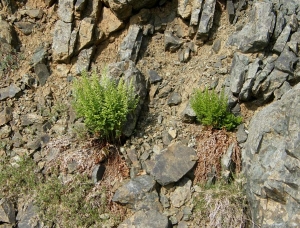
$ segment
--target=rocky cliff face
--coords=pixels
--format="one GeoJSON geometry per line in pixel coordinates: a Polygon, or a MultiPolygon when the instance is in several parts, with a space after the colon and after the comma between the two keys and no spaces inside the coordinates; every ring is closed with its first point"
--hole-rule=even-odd
{"type": "MultiPolygon", "coordinates": [[[[80,0],[37,0],[18,1],[2,0],[0,6],[0,79],[0,131],[1,145],[0,156],[15,160],[24,155],[30,155],[43,170],[51,160],[62,161],[69,176],[84,166],[89,174],[93,173],[95,183],[100,170],[99,159],[88,159],[94,152],[79,155],[87,164],[75,164],[69,156],[75,151],[82,151],[80,143],[76,142],[76,131],[82,124],[82,120],[76,118],[71,106],[72,97],[71,82],[84,71],[95,71],[99,74],[106,65],[110,76],[134,81],[135,91],[141,98],[136,112],[131,115],[123,128],[123,134],[129,138],[120,150],[130,169],[130,180],[121,184],[109,183],[114,192],[112,201],[124,204],[135,214],[121,223],[120,227],[146,226],[159,227],[194,227],[204,223],[197,223],[193,200],[199,192],[192,182],[194,166],[199,156],[195,135],[189,123],[195,121],[195,114],[189,105],[189,98],[194,88],[225,88],[232,113],[243,115],[245,124],[238,127],[237,140],[242,150],[243,172],[247,180],[246,189],[253,226],[272,227],[276,224],[281,227],[295,227],[299,224],[298,163],[299,100],[300,54],[300,3],[295,0],[266,0],[262,1],[230,0],[225,1],[207,0],[150,1],[80,0]]],[[[21,208],[16,221],[14,205],[0,194],[0,223],[29,225],[32,212],[32,204],[21,213],[21,208]]],[[[224,155],[223,160],[232,160],[237,144],[226,136],[221,136],[232,144],[215,150],[224,155]]],[[[216,136],[213,142],[219,142],[216,136]]]]}

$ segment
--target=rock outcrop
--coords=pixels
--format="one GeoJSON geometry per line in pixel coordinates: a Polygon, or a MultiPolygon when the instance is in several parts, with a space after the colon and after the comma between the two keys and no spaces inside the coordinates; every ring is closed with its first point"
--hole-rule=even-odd
{"type": "Polygon", "coordinates": [[[300,222],[300,206],[299,183],[300,167],[299,158],[300,158],[299,141],[300,113],[298,108],[300,100],[300,87],[299,84],[284,94],[281,99],[267,106],[254,116],[248,129],[249,133],[243,151],[243,167],[247,180],[246,189],[250,206],[251,216],[253,220],[254,224],[264,227],[271,227],[275,226],[282,227],[297,227],[300,222]]]}

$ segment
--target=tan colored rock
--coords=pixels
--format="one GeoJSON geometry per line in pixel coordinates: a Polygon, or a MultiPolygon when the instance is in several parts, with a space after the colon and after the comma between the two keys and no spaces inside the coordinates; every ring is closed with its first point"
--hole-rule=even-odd
{"type": "Polygon", "coordinates": [[[192,8],[192,0],[179,0],[178,5],[178,14],[184,19],[186,19],[190,17],[191,16],[192,8]]]}
{"type": "Polygon", "coordinates": [[[93,39],[93,34],[95,25],[94,22],[93,18],[87,17],[89,18],[84,18],[81,22],[78,35],[77,48],[78,52],[79,51],[88,46],[92,43],[93,39]]]}
{"type": "Polygon", "coordinates": [[[104,32],[105,36],[109,36],[109,34],[113,32],[123,28],[124,27],[124,23],[116,17],[116,15],[112,13],[112,12],[109,8],[103,7],[102,18],[101,18],[99,23],[98,26],[100,29],[100,30],[104,32]]]}

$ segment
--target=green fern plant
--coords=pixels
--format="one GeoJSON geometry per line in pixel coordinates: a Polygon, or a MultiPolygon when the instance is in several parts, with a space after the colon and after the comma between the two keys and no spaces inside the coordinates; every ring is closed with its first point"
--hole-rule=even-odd
{"type": "Polygon", "coordinates": [[[118,83],[114,80],[109,78],[106,73],[103,73],[100,81],[96,73],[93,73],[89,78],[86,72],[82,72],[82,77],[74,82],[74,100],[73,105],[78,117],[84,117],[84,122],[89,131],[99,136],[108,140],[112,140],[121,136],[122,127],[129,113],[135,110],[140,97],[136,96],[132,83],[127,83],[121,78],[118,83]]]}
{"type": "Polygon", "coordinates": [[[229,131],[234,129],[242,122],[242,118],[238,116],[238,117],[234,116],[233,114],[228,111],[227,97],[225,95],[224,90],[222,90],[219,95],[215,90],[211,90],[211,91],[206,88],[203,92],[199,90],[195,91],[191,99],[191,107],[195,112],[198,120],[201,124],[214,127],[219,129],[224,128],[229,131]]]}

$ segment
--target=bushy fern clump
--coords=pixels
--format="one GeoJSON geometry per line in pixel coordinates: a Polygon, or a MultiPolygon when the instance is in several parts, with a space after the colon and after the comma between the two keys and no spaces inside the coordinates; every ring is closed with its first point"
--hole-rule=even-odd
{"type": "Polygon", "coordinates": [[[197,89],[191,99],[191,106],[195,112],[198,120],[201,124],[214,127],[219,129],[224,128],[227,130],[233,130],[242,122],[242,118],[234,116],[228,109],[227,98],[223,90],[219,95],[215,90],[209,90],[206,88],[204,92],[197,89]]]}
{"type": "Polygon", "coordinates": [[[122,126],[126,120],[128,113],[132,112],[136,108],[139,98],[135,95],[134,88],[132,84],[125,83],[123,79],[120,79],[118,83],[114,80],[109,78],[105,73],[102,76],[100,81],[96,73],[93,73],[90,78],[85,71],[80,78],[74,82],[74,98],[73,106],[79,118],[80,117],[84,117],[84,121],[87,128],[92,132],[100,135],[100,137],[108,139],[114,139],[120,137],[121,135],[122,126]]]}

